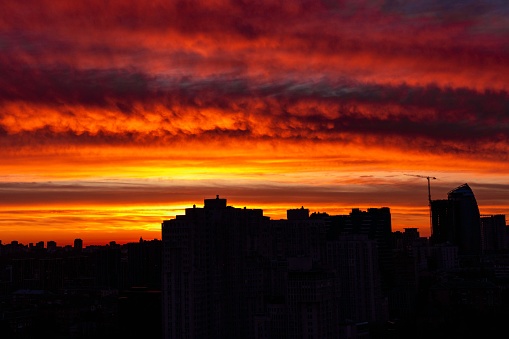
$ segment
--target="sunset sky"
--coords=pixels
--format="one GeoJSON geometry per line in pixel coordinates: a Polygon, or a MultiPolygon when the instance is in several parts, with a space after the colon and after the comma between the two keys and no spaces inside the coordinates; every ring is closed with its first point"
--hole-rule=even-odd
{"type": "Polygon", "coordinates": [[[0,239],[4,245],[14,240],[24,243],[53,240],[59,245],[71,244],[74,238],[83,238],[84,245],[160,239],[162,221],[184,213],[183,209],[220,195],[233,207],[261,208],[273,219],[286,218],[286,210],[303,206],[313,212],[348,214],[352,208],[390,207],[393,231],[417,226],[422,236],[430,236],[427,179],[418,176],[431,176],[431,198],[446,199],[447,192],[466,182],[472,188],[482,214],[509,214],[509,4],[508,0],[477,1],[403,0],[241,1],[85,1],[26,0],[3,2],[0,17],[0,239]]]}

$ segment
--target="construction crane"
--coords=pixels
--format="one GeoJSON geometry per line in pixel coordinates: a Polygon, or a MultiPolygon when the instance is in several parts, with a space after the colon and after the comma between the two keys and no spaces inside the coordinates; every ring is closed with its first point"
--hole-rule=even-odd
{"type": "Polygon", "coordinates": [[[437,179],[436,177],[419,175],[410,174],[406,174],[404,175],[411,176],[428,179],[427,180],[428,186],[428,194],[429,210],[430,226],[430,230],[432,233],[432,217],[431,200],[430,181],[430,179],[437,179]]]}

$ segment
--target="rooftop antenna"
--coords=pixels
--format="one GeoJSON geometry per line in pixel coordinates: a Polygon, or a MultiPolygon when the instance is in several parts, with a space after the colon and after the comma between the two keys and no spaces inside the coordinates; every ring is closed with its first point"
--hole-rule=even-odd
{"type": "Polygon", "coordinates": [[[419,175],[411,174],[406,174],[404,175],[411,176],[422,178],[426,178],[427,179],[428,189],[428,197],[429,211],[429,215],[430,231],[432,234],[432,219],[431,198],[430,183],[430,179],[437,179],[436,177],[419,175]]]}

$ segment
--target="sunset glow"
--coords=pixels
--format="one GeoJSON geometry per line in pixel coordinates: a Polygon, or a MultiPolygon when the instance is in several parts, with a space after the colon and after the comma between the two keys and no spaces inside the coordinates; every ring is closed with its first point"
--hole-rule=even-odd
{"type": "Polygon", "coordinates": [[[444,199],[451,189],[468,182],[476,197],[481,214],[509,214],[509,6],[505,0],[475,1],[448,1],[416,0],[404,2],[339,0],[335,1],[100,1],[74,2],[27,0],[4,3],[0,20],[0,239],[4,244],[16,240],[24,243],[54,240],[60,245],[71,244],[75,238],[82,238],[85,245],[161,238],[161,222],[220,194],[233,207],[260,208],[273,219],[286,218],[286,209],[305,207],[311,211],[347,215],[353,208],[390,207],[393,231],[417,226],[422,236],[430,236],[427,182],[422,176],[432,176],[431,191],[433,199],[444,199]]]}

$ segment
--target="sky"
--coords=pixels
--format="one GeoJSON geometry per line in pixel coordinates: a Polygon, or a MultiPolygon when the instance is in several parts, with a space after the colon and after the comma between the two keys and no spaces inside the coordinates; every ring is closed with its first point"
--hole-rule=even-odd
{"type": "Polygon", "coordinates": [[[467,182],[475,194],[481,214],[509,214],[509,4],[506,0],[478,1],[401,0],[243,1],[76,1],[28,0],[3,2],[0,17],[0,238],[4,244],[14,240],[24,243],[54,240],[59,245],[71,244],[75,238],[83,238],[84,245],[161,239],[161,222],[218,195],[234,207],[260,208],[272,219],[286,218],[286,209],[305,207],[312,213],[349,214],[352,208],[390,207],[393,231],[416,226],[422,236],[430,236],[427,179],[429,175],[432,199],[446,199],[449,191],[467,182]]]}

